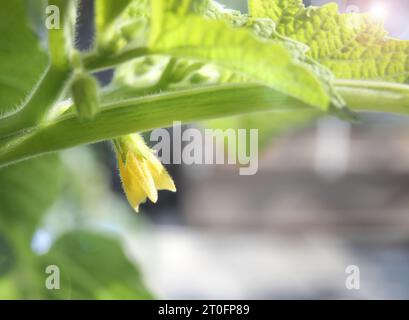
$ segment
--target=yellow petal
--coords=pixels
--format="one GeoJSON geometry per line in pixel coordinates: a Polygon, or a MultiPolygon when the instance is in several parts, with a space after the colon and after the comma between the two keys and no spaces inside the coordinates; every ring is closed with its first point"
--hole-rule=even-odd
{"type": "Polygon", "coordinates": [[[172,178],[171,177],[168,173],[164,166],[158,161],[157,163],[153,162],[149,162],[149,167],[150,167],[157,190],[168,190],[174,192],[176,192],[176,188],[172,178]]]}
{"type": "Polygon", "coordinates": [[[125,168],[129,171],[131,177],[133,175],[134,182],[139,185],[141,189],[143,189],[148,198],[153,202],[156,203],[158,198],[157,189],[156,190],[154,179],[149,169],[149,167],[144,158],[135,156],[132,152],[127,154],[127,159],[125,164],[125,168]]]}
{"type": "Polygon", "coordinates": [[[153,177],[155,184],[157,190],[168,190],[174,192],[176,192],[176,188],[174,183],[173,180],[169,174],[166,169],[155,155],[151,152],[147,155],[149,167],[153,177]]]}
{"type": "Polygon", "coordinates": [[[134,178],[132,174],[127,170],[121,160],[119,160],[119,166],[120,174],[122,178],[122,182],[125,193],[130,204],[133,207],[135,211],[139,212],[139,204],[146,202],[147,195],[134,178]]]}

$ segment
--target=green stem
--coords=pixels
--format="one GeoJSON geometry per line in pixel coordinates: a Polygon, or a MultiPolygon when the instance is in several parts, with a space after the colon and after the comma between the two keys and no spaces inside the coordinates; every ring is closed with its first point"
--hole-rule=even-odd
{"type": "Polygon", "coordinates": [[[5,137],[24,129],[29,128],[38,124],[43,120],[47,112],[53,104],[57,101],[61,94],[70,75],[70,69],[59,69],[49,66],[30,96],[28,98],[22,109],[12,114],[5,118],[0,119],[0,137],[5,137]]]}
{"type": "Polygon", "coordinates": [[[95,52],[89,53],[83,56],[83,62],[86,69],[90,71],[98,71],[111,68],[135,58],[141,57],[152,53],[148,48],[142,47],[138,47],[136,48],[130,49],[122,52],[118,54],[111,54],[99,52],[95,52]]]}
{"type": "Polygon", "coordinates": [[[337,90],[346,101],[348,106],[352,109],[358,111],[383,112],[408,115],[409,113],[409,86],[404,84],[400,84],[385,82],[358,80],[336,80],[334,84],[335,84],[337,90]]]}
{"type": "MultiPolygon", "coordinates": [[[[131,99],[106,105],[101,110],[99,114],[92,121],[80,121],[75,114],[69,114],[34,130],[20,137],[4,147],[0,155],[0,166],[15,162],[44,153],[56,151],[82,144],[86,144],[114,138],[118,136],[135,132],[146,131],[154,128],[171,126],[175,120],[186,123],[256,112],[315,109],[297,100],[269,88],[254,84],[230,84],[226,85],[206,87],[131,99]]],[[[409,86],[377,82],[341,80],[335,82],[336,87],[347,102],[350,108],[357,111],[376,111],[403,114],[409,114],[409,86]]]]}
{"type": "Polygon", "coordinates": [[[58,7],[60,11],[61,24],[60,28],[52,29],[48,29],[48,46],[51,64],[55,67],[61,69],[67,69],[69,65],[68,52],[72,51],[72,39],[68,38],[69,20],[69,16],[70,6],[73,5],[73,1],[69,0],[48,0],[48,5],[53,5],[58,7]]]}
{"type": "Polygon", "coordinates": [[[177,61],[177,59],[173,57],[171,57],[168,62],[158,82],[155,86],[155,90],[159,91],[161,90],[165,90],[167,87],[169,83],[169,76],[171,75],[175,68],[177,61]]]}
{"type": "Polygon", "coordinates": [[[0,155],[0,165],[3,165],[44,153],[63,149],[82,144],[92,143],[117,137],[121,135],[163,127],[171,126],[174,121],[180,121],[185,123],[252,112],[279,110],[285,110],[297,108],[312,108],[292,98],[263,86],[244,84],[230,85],[202,88],[127,100],[103,107],[100,113],[91,121],[80,121],[76,115],[68,115],[21,138],[13,144],[6,147],[0,155]]]}

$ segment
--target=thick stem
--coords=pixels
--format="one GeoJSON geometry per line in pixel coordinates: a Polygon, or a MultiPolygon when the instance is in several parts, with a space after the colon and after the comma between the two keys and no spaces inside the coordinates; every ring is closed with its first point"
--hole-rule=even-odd
{"type": "MultiPolygon", "coordinates": [[[[74,114],[64,116],[55,121],[38,128],[16,139],[10,144],[4,146],[0,154],[0,166],[15,162],[44,153],[56,151],[82,144],[86,144],[114,138],[118,136],[135,132],[149,130],[154,128],[171,126],[175,120],[185,123],[255,112],[260,112],[310,109],[317,111],[316,109],[308,105],[269,88],[254,84],[230,84],[228,85],[207,87],[131,99],[119,102],[105,105],[94,120],[81,122],[74,114]]],[[[377,82],[341,80],[334,84],[347,102],[350,108],[357,111],[374,111],[404,114],[409,114],[409,86],[377,82]]]]}
{"type": "Polygon", "coordinates": [[[0,165],[3,165],[44,153],[63,149],[82,144],[92,143],[113,138],[118,136],[135,132],[149,130],[154,128],[171,126],[175,120],[184,123],[254,112],[278,110],[286,110],[298,108],[311,108],[311,107],[285,95],[262,86],[245,84],[231,85],[203,88],[127,100],[119,103],[115,103],[104,107],[98,115],[91,121],[80,121],[76,115],[70,115],[39,129],[15,142],[14,146],[9,146],[0,153],[0,165]]]}
{"type": "Polygon", "coordinates": [[[337,90],[346,101],[348,106],[352,109],[358,111],[383,112],[409,115],[409,87],[408,85],[385,82],[370,81],[350,80],[336,80],[335,83],[337,90]]]}

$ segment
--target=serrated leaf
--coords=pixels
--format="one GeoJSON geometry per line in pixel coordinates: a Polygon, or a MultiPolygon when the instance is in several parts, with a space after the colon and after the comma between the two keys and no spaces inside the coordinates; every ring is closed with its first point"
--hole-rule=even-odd
{"type": "Polygon", "coordinates": [[[277,24],[277,32],[283,35],[304,43],[310,47],[308,54],[315,60],[331,69],[338,78],[377,80],[399,82],[409,82],[409,41],[393,39],[388,36],[381,21],[377,20],[368,13],[353,13],[339,14],[337,4],[332,3],[319,7],[305,7],[301,0],[279,0],[275,1],[261,0],[250,0],[250,11],[252,16],[258,18],[270,18],[277,24]]]}
{"type": "Polygon", "coordinates": [[[282,41],[283,45],[288,48],[292,52],[295,59],[297,59],[298,63],[302,65],[307,69],[313,72],[321,81],[323,87],[330,97],[332,106],[338,109],[342,112],[345,108],[345,104],[342,98],[337,93],[332,84],[335,77],[331,71],[307,55],[308,47],[302,43],[291,39],[283,37],[277,32],[275,23],[270,19],[253,19],[249,19],[248,25],[250,25],[256,34],[263,38],[270,39],[274,39],[282,41]]]}

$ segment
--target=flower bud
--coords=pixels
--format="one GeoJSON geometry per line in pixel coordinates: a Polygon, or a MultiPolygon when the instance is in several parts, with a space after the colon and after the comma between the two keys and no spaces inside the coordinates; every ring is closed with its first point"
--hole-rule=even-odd
{"type": "Polygon", "coordinates": [[[98,91],[99,85],[97,80],[92,76],[84,72],[77,72],[74,77],[71,87],[72,94],[75,107],[78,115],[81,120],[90,120],[94,118],[97,113],[99,109],[99,98],[98,91]]]}

